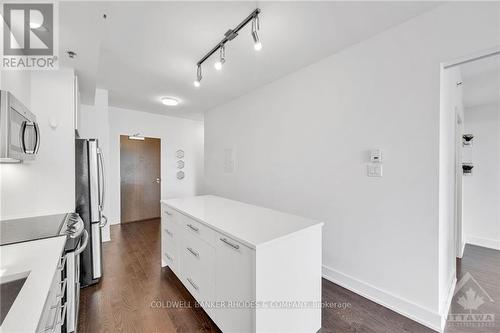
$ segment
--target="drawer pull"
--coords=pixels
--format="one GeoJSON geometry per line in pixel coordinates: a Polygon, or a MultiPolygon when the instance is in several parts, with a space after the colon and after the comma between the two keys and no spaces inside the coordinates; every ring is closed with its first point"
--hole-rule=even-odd
{"type": "Polygon", "coordinates": [[[57,267],[57,270],[60,271],[65,267],[67,256],[66,258],[66,254],[64,257],[61,257],[60,261],[57,267]]]}
{"type": "Polygon", "coordinates": [[[169,236],[173,237],[173,233],[167,229],[165,229],[165,231],[169,236]]]}
{"type": "Polygon", "coordinates": [[[220,238],[221,241],[230,246],[234,248],[235,249],[239,249],[239,245],[233,243],[227,240],[227,238],[220,238]]]}
{"type": "Polygon", "coordinates": [[[195,257],[199,257],[199,253],[191,248],[189,247],[187,247],[187,250],[192,253],[195,257]]]}
{"type": "Polygon", "coordinates": [[[186,225],[194,231],[197,232],[199,232],[199,228],[192,225],[193,224],[191,224],[186,225]]]}
{"type": "Polygon", "coordinates": [[[64,294],[66,288],[67,280],[66,278],[61,282],[60,283],[62,286],[58,294],[56,295],[56,299],[62,298],[62,297],[64,294]]]}
{"type": "Polygon", "coordinates": [[[192,285],[194,289],[198,291],[199,289],[199,287],[189,278],[187,278],[188,282],[192,285]]]}
{"type": "Polygon", "coordinates": [[[169,255],[167,254],[169,253],[164,252],[166,253],[164,253],[168,260],[173,261],[172,257],[169,255]]]}
{"type": "Polygon", "coordinates": [[[168,212],[170,211],[165,210],[165,213],[170,216],[174,215],[172,214],[174,213],[168,212]]]}
{"type": "Polygon", "coordinates": [[[55,311],[54,318],[52,322],[51,326],[46,327],[43,331],[43,332],[47,332],[48,331],[53,332],[56,330],[57,326],[59,326],[63,324],[65,320],[67,304],[66,301],[62,307],[60,300],[57,305],[50,308],[52,309],[56,309],[55,311]],[[60,320],[58,320],[58,316],[59,310],[62,310],[60,320]]]}

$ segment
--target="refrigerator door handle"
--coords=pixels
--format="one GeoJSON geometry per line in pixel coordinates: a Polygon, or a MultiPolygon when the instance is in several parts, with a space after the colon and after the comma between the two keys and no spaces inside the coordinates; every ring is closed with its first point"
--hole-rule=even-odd
{"type": "Polygon", "coordinates": [[[103,213],[101,220],[100,227],[105,227],[103,226],[107,225],[108,221],[108,219],[103,213]]]}
{"type": "Polygon", "coordinates": [[[100,190],[99,196],[100,200],[99,207],[100,211],[102,212],[104,208],[105,198],[105,190],[106,186],[105,179],[105,169],[104,162],[101,149],[99,148],[98,147],[97,153],[98,157],[98,161],[100,169],[99,171],[100,179],[99,186],[100,186],[99,190],[100,190]]]}

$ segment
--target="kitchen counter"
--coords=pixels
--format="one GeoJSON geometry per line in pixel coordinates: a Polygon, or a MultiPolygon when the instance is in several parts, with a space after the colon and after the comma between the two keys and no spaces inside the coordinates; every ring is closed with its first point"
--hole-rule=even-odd
{"type": "Polygon", "coordinates": [[[323,222],[310,219],[232,200],[212,195],[205,195],[201,196],[164,200],[161,202],[201,223],[202,223],[243,243],[250,248],[255,249],[259,246],[271,241],[294,233],[301,230],[314,226],[323,225],[323,222]]]}
{"type": "Polygon", "coordinates": [[[13,276],[19,277],[28,274],[25,282],[0,327],[0,332],[35,332],[43,311],[46,300],[50,290],[54,275],[61,258],[66,240],[66,236],[50,238],[40,240],[2,246],[0,248],[0,280],[3,282],[13,276]]]}

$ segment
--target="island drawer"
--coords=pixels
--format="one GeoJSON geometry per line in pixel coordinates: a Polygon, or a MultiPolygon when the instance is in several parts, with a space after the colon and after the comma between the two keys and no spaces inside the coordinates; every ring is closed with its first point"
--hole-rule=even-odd
{"type": "Polygon", "coordinates": [[[176,213],[179,215],[176,218],[180,226],[182,226],[183,231],[181,232],[188,234],[193,235],[203,240],[212,246],[215,242],[216,232],[212,229],[203,224],[196,221],[195,220],[180,213],[176,213]]]}

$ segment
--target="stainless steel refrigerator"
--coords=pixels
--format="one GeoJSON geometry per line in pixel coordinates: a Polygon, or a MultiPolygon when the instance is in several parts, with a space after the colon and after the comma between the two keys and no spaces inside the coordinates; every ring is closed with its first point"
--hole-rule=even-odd
{"type": "Polygon", "coordinates": [[[81,253],[80,260],[80,282],[82,287],[88,286],[97,283],[103,275],[102,260],[101,228],[105,226],[107,222],[107,218],[102,213],[104,204],[105,194],[105,178],[103,158],[97,139],[76,139],[75,144],[75,167],[76,175],[75,179],[76,199],[76,211],[82,219],[89,236],[89,240],[87,248],[81,253]]]}

